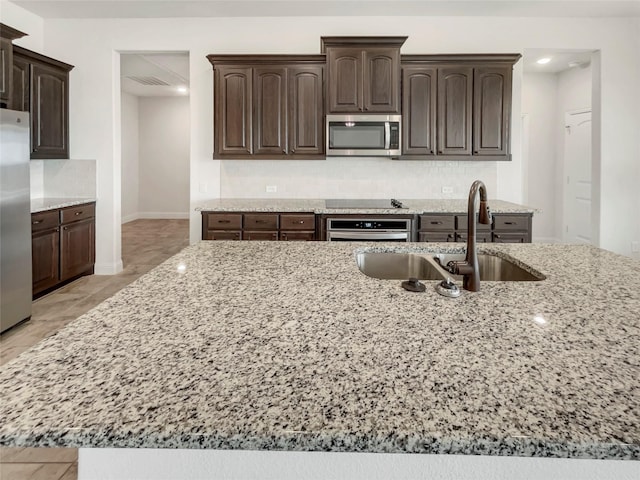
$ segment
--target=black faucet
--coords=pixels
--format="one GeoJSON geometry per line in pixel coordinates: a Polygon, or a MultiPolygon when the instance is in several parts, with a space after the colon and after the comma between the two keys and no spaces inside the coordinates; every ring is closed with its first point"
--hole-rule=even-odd
{"type": "Polygon", "coordinates": [[[477,241],[476,236],[477,231],[476,218],[476,199],[479,191],[480,199],[479,216],[478,221],[483,224],[491,224],[491,216],[487,202],[486,187],[482,181],[476,180],[470,188],[467,213],[468,217],[467,242],[466,257],[464,261],[459,261],[449,262],[448,266],[451,273],[463,276],[463,288],[469,291],[480,291],[480,277],[476,246],[477,241]]]}

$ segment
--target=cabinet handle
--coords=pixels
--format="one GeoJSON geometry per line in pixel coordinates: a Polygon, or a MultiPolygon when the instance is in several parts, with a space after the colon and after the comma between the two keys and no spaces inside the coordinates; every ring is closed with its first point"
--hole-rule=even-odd
{"type": "Polygon", "coordinates": [[[474,150],[473,152],[474,154],[478,154],[480,152],[478,150],[474,150]]]}
{"type": "Polygon", "coordinates": [[[516,222],[504,222],[505,225],[512,225],[516,224],[516,222]]]}
{"type": "Polygon", "coordinates": [[[494,234],[495,238],[499,238],[498,239],[502,237],[498,234],[494,234]]]}
{"type": "Polygon", "coordinates": [[[217,223],[227,224],[230,223],[230,220],[218,220],[217,223]]]}
{"type": "Polygon", "coordinates": [[[79,212],[75,212],[75,216],[81,215],[83,212],[84,211],[77,211],[79,212]]]}
{"type": "Polygon", "coordinates": [[[68,230],[68,228],[66,225],[64,228],[63,226],[63,230],[66,230],[64,231],[68,230]]]}
{"type": "Polygon", "coordinates": [[[58,232],[61,230],[58,228],[57,228],[53,231],[58,232]]]}
{"type": "Polygon", "coordinates": [[[304,224],[304,220],[301,220],[296,223],[300,224],[304,224]]]}
{"type": "Polygon", "coordinates": [[[283,233],[281,233],[282,239],[283,240],[285,240],[286,242],[287,238],[287,234],[283,233]]]}
{"type": "Polygon", "coordinates": [[[256,222],[254,223],[259,224],[263,224],[268,222],[265,220],[261,220],[259,219],[254,221],[256,222]]]}
{"type": "Polygon", "coordinates": [[[43,220],[36,220],[32,221],[32,224],[35,225],[42,223],[43,220]]]}
{"type": "Polygon", "coordinates": [[[431,221],[433,222],[429,222],[433,225],[439,225],[443,223],[440,221],[431,221]]]}
{"type": "Polygon", "coordinates": [[[296,152],[296,149],[294,148],[292,148],[291,151],[292,154],[296,152]]]}

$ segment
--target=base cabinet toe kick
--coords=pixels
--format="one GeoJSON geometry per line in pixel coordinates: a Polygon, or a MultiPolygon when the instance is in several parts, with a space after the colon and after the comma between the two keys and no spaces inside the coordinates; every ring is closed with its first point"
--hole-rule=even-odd
{"type": "MultiPolygon", "coordinates": [[[[223,212],[202,210],[202,240],[247,240],[280,241],[300,240],[305,241],[349,241],[456,242],[463,243],[467,241],[467,214],[428,212],[420,214],[316,214],[308,212],[223,212]],[[377,223],[386,223],[392,226],[388,228],[377,228],[377,223]],[[354,228],[345,228],[349,222],[354,224],[354,228]]],[[[532,243],[532,213],[494,213],[491,225],[478,224],[477,241],[481,243],[532,243]]]]}

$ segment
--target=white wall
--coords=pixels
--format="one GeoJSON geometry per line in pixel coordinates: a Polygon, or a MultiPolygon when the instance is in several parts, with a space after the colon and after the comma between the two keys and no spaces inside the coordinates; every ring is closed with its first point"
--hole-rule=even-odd
{"type": "Polygon", "coordinates": [[[138,185],[139,179],[139,107],[138,97],[124,92],[122,92],[121,101],[121,143],[122,179],[121,194],[122,212],[121,210],[122,223],[137,219],[139,211],[139,189],[138,185]]]}
{"type": "Polygon", "coordinates": [[[40,17],[6,0],[0,0],[0,22],[4,24],[12,27],[28,35],[27,36],[14,40],[14,44],[39,52],[46,53],[44,49],[44,20],[40,17]]]}
{"type": "MultiPolygon", "coordinates": [[[[191,152],[190,158],[191,238],[195,242],[200,236],[200,216],[192,209],[206,199],[219,196],[221,188],[221,162],[212,160],[213,126],[212,69],[205,57],[210,53],[318,53],[321,35],[409,35],[403,53],[521,52],[526,48],[601,49],[602,112],[601,157],[597,162],[602,173],[602,246],[629,255],[631,237],[640,234],[639,220],[629,222],[628,209],[639,199],[636,192],[640,174],[636,164],[640,149],[636,137],[640,127],[639,91],[640,75],[636,19],[464,17],[393,17],[349,18],[329,17],[305,18],[281,18],[125,19],[58,19],[45,21],[46,51],[50,55],[76,65],[71,74],[70,127],[72,156],[98,159],[97,268],[106,273],[120,269],[120,124],[119,51],[161,50],[190,52],[191,152]]],[[[521,203],[524,190],[520,149],[520,94],[522,71],[519,64],[514,71],[513,161],[496,165],[497,186],[493,196],[521,203]]],[[[292,174],[304,182],[309,178],[305,168],[291,169],[288,161],[266,161],[260,164],[274,177],[292,174]]],[[[378,161],[370,161],[365,168],[375,173],[378,161]]],[[[353,186],[361,182],[362,175],[352,178],[353,186]]],[[[416,164],[416,171],[427,167],[416,164]]],[[[399,177],[389,181],[402,182],[399,177]]]]}
{"type": "Polygon", "coordinates": [[[522,113],[528,115],[529,120],[528,165],[526,178],[527,186],[527,195],[524,200],[526,204],[534,205],[543,211],[533,216],[533,241],[555,242],[559,240],[556,224],[556,215],[558,207],[558,200],[556,192],[556,149],[557,125],[556,121],[557,89],[558,80],[556,74],[530,73],[525,73],[522,82],[522,113]]]}
{"type": "Polygon", "coordinates": [[[189,218],[189,184],[190,138],[189,97],[139,97],[139,218],[189,218]]]}

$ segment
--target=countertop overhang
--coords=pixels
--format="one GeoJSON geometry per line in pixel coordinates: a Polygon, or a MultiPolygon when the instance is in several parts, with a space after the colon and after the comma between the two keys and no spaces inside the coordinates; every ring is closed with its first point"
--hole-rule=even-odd
{"type": "Polygon", "coordinates": [[[640,321],[640,263],[597,248],[573,245],[489,245],[479,249],[516,258],[548,277],[542,282],[482,282],[481,291],[452,299],[439,296],[430,284],[423,294],[403,291],[399,281],[373,279],[362,274],[356,266],[355,251],[461,251],[462,246],[442,244],[381,244],[314,242],[200,242],[182,251],[0,369],[0,445],[16,446],[179,448],[464,454],[640,460],[640,321]]]}
{"type": "MultiPolygon", "coordinates": [[[[290,212],[324,214],[411,214],[434,213],[466,214],[468,210],[468,199],[400,199],[408,208],[369,209],[365,208],[327,208],[324,199],[315,199],[239,198],[221,198],[204,201],[195,207],[195,211],[238,212],[290,212]]],[[[540,213],[539,209],[492,198],[489,202],[490,210],[495,213],[540,213]]]]}

